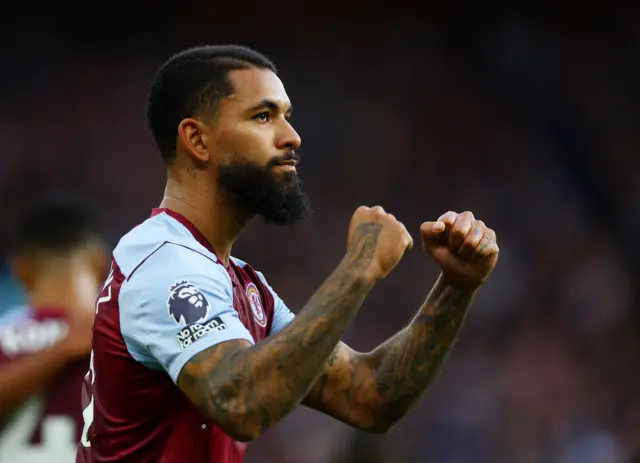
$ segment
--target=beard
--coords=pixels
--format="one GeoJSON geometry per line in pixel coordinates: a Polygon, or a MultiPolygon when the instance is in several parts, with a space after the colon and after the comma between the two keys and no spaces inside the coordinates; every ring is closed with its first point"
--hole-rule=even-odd
{"type": "Polygon", "coordinates": [[[265,166],[261,166],[244,159],[236,159],[226,164],[219,166],[218,181],[220,185],[237,205],[253,214],[261,215],[265,222],[280,225],[293,225],[303,221],[311,215],[312,211],[310,201],[302,188],[302,182],[296,172],[283,172],[278,175],[273,172],[273,167],[286,160],[297,159],[297,154],[291,153],[273,159],[265,166]]]}

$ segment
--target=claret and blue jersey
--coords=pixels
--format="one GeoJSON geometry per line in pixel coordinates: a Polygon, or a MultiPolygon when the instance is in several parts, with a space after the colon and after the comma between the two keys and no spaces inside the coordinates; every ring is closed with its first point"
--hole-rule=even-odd
{"type": "Polygon", "coordinates": [[[90,370],[85,379],[82,392],[84,429],[77,456],[77,463],[101,462],[172,463],[206,462],[233,463],[243,461],[246,444],[234,441],[205,417],[189,402],[176,385],[181,370],[187,361],[207,348],[226,341],[242,339],[255,343],[283,329],[294,316],[265,280],[264,276],[239,259],[232,258],[226,269],[204,237],[185,217],[169,210],[155,209],[151,217],[122,238],[113,253],[112,268],[98,299],[90,370]]]}

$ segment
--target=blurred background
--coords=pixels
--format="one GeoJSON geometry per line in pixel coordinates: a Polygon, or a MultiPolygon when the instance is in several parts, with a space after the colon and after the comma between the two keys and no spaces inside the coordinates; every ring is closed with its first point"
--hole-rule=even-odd
{"type": "MultiPolygon", "coordinates": [[[[640,461],[640,318],[640,29],[635,7],[619,8],[612,2],[544,4],[531,7],[515,2],[455,2],[437,7],[336,3],[308,6],[289,1],[240,5],[190,0],[159,5],[151,2],[85,4],[83,9],[64,1],[30,8],[16,2],[5,6],[0,24],[0,255],[7,257],[15,222],[30,203],[51,192],[74,193],[92,200],[107,227],[111,247],[161,201],[165,178],[162,162],[144,122],[146,88],[155,69],[170,55],[187,46],[209,43],[239,43],[254,47],[274,60],[295,107],[294,125],[303,137],[301,174],[317,212],[307,224],[292,230],[252,223],[233,251],[262,271],[292,310],[296,312],[343,256],[348,220],[357,206],[379,204],[402,219],[417,240],[419,224],[449,210],[470,210],[497,231],[501,248],[499,266],[478,297],[449,362],[418,406],[386,436],[365,436],[317,413],[301,408],[250,446],[248,463],[430,463],[489,462],[611,463],[640,461]]],[[[437,277],[437,267],[415,249],[369,298],[345,340],[358,350],[369,350],[406,325],[437,277]]],[[[0,280],[0,305],[6,313],[25,299],[5,265],[0,280]]]]}

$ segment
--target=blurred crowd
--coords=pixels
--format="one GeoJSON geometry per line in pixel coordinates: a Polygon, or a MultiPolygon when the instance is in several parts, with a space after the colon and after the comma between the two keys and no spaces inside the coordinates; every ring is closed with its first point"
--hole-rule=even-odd
{"type": "MultiPolygon", "coordinates": [[[[419,224],[449,210],[470,210],[497,231],[502,254],[496,271],[478,296],[457,345],[439,378],[414,410],[386,436],[362,435],[318,413],[301,408],[250,446],[249,463],[458,463],[616,463],[640,461],[640,354],[638,308],[640,301],[640,126],[640,30],[625,11],[610,9],[576,20],[559,13],[554,19],[526,10],[484,7],[419,19],[394,18],[358,22],[303,19],[289,22],[281,36],[253,26],[202,16],[176,26],[168,18],[131,30],[113,26],[95,35],[83,29],[36,28],[14,33],[19,42],[4,46],[0,115],[0,253],[7,254],[14,222],[29,202],[51,191],[75,192],[93,200],[107,225],[111,246],[161,201],[165,173],[144,121],[144,94],[153,71],[172,51],[198,43],[238,42],[257,48],[275,60],[295,108],[293,121],[303,138],[301,172],[316,213],[304,226],[285,230],[253,222],[233,252],[263,272],[292,310],[297,311],[343,255],[349,216],[360,204],[380,204],[400,218],[417,240],[419,224]]],[[[438,275],[436,267],[416,248],[369,298],[345,341],[358,350],[370,350],[408,322],[438,275]]],[[[0,300],[14,300],[13,286],[5,282],[0,300]]]]}

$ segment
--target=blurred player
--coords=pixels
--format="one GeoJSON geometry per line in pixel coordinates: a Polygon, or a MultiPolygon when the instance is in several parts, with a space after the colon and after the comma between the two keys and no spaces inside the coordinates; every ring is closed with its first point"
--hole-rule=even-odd
{"type": "Polygon", "coordinates": [[[81,404],[78,396],[88,365],[93,317],[95,312],[95,299],[107,268],[107,254],[92,214],[76,203],[59,200],[49,200],[30,211],[18,228],[12,263],[14,272],[23,284],[28,295],[28,305],[12,312],[0,320],[0,413],[3,423],[0,430],[0,461],[25,463],[66,462],[74,461],[77,444],[82,428],[81,404]]]}
{"type": "Polygon", "coordinates": [[[235,46],[211,46],[187,50],[170,59],[156,74],[149,93],[147,114],[150,127],[167,168],[168,179],[162,204],[144,222],[122,238],[114,252],[111,272],[98,300],[90,373],[84,381],[85,431],[78,449],[77,462],[222,463],[243,461],[246,442],[261,434],[303,403],[364,431],[385,432],[405,414],[435,377],[455,339],[473,297],[496,263],[498,251],[494,233],[469,213],[449,213],[421,227],[423,248],[439,263],[443,273],[411,324],[372,352],[359,354],[340,342],[370,290],[392,270],[413,242],[404,226],[380,207],[359,207],[349,225],[346,255],[295,318],[261,273],[229,253],[249,219],[257,215],[274,224],[287,225],[304,219],[311,209],[296,171],[300,138],[291,125],[291,104],[272,63],[255,51],[235,46]]]}

